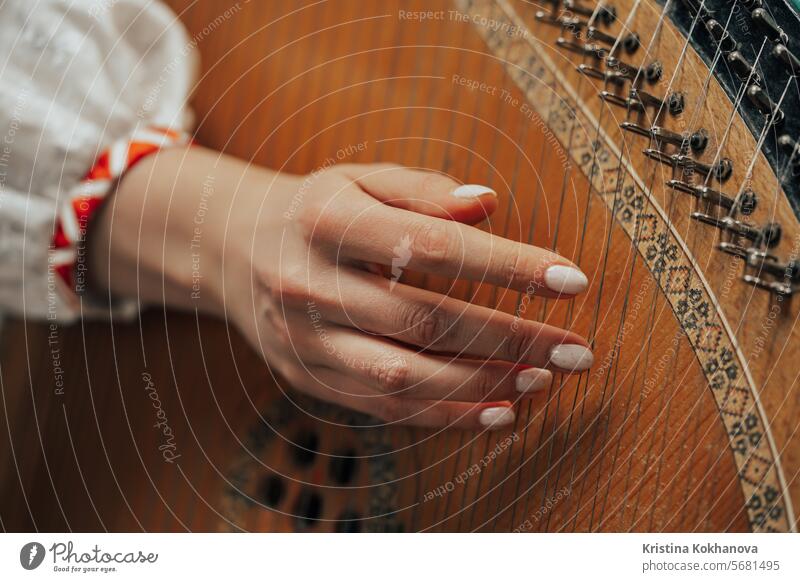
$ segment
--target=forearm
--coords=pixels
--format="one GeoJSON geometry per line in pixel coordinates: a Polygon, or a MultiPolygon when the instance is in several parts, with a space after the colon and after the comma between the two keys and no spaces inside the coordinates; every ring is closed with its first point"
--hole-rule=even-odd
{"type": "Polygon", "coordinates": [[[263,203],[268,192],[285,189],[297,178],[276,173],[200,147],[186,149],[167,149],[145,159],[124,176],[116,191],[99,214],[90,233],[90,271],[95,290],[111,292],[114,297],[138,298],[142,303],[162,304],[182,309],[194,309],[217,314],[222,312],[223,283],[227,272],[241,276],[242,269],[247,269],[245,239],[253,235],[254,219],[258,214],[272,212],[263,203]]]}

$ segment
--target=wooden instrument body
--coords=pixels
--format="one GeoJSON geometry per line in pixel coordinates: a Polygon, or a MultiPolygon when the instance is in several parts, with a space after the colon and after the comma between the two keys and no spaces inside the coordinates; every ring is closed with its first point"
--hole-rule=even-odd
{"type": "MultiPolygon", "coordinates": [[[[226,324],[185,314],[147,312],[139,325],[95,322],[65,329],[15,321],[4,331],[2,433],[11,435],[2,452],[2,518],[5,529],[211,530],[640,531],[793,531],[797,524],[792,502],[800,503],[797,365],[797,302],[742,283],[743,260],[718,252],[719,231],[689,218],[692,212],[714,209],[664,186],[674,171],[641,155],[649,140],[623,132],[618,124],[640,119],[597,98],[603,83],[578,74],[575,65],[593,60],[557,49],[558,30],[535,20],[535,7],[519,2],[481,0],[457,6],[427,2],[209,3],[171,0],[204,60],[195,100],[200,143],[280,170],[302,173],[336,162],[391,161],[445,172],[465,182],[489,184],[500,193],[501,206],[485,228],[509,238],[551,248],[579,263],[591,280],[591,290],[574,301],[558,303],[482,285],[419,277],[410,281],[441,292],[575,330],[593,339],[597,364],[587,375],[558,381],[541,401],[519,403],[514,430],[496,434],[348,426],[370,421],[295,395],[226,324]],[[421,22],[408,15],[424,13],[435,15],[421,22]]],[[[744,176],[758,145],[707,68],[653,1],[618,0],[614,35],[625,20],[644,45],[626,59],[636,66],[661,61],[662,79],[642,87],[659,96],[678,87],[686,99],[683,114],[661,116],[658,123],[676,132],[708,127],[710,142],[698,160],[711,163],[718,151],[735,163],[725,190],[734,193],[745,183],[760,194],[752,223],[780,220],[784,234],[775,254],[795,256],[800,227],[766,159],[758,152],[748,181],[744,176]]]]}

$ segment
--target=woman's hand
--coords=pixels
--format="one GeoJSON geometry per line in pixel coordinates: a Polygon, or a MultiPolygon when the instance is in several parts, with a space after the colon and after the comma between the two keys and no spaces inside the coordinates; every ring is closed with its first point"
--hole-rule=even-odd
{"type": "MultiPolygon", "coordinates": [[[[97,249],[93,263],[100,281],[109,281],[104,263],[138,265],[140,278],[156,289],[144,290],[145,298],[183,307],[193,306],[230,317],[267,361],[297,389],[376,416],[388,423],[474,428],[503,426],[514,420],[511,403],[551,384],[552,371],[571,372],[587,369],[593,361],[585,340],[576,334],[407,285],[397,279],[407,270],[494,284],[545,297],[570,297],[586,288],[587,278],[567,260],[551,252],[488,234],[471,226],[495,210],[498,202],[490,188],[460,185],[444,176],[385,164],[343,165],[302,177],[271,172],[198,148],[185,151],[165,151],[126,175],[112,206],[101,215],[95,249],[110,248],[109,255],[97,249]],[[143,231],[136,253],[124,232],[123,211],[136,227],[141,216],[143,231]],[[148,176],[155,177],[154,191],[146,195],[148,176]]],[[[133,287],[115,272],[110,287],[115,294],[133,287]]]]}

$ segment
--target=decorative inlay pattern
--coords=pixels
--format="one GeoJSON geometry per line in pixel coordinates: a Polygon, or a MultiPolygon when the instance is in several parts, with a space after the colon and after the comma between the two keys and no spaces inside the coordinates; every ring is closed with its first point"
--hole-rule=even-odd
{"type": "Polygon", "coordinates": [[[506,0],[457,0],[458,7],[470,15],[491,51],[503,64],[514,81],[572,161],[590,180],[593,192],[606,204],[617,222],[629,236],[669,302],[704,371],[730,442],[752,530],[757,532],[774,531],[790,531],[794,516],[788,515],[786,501],[772,444],[766,436],[764,417],[732,341],[727,332],[717,305],[695,268],[677,234],[664,219],[665,213],[644,190],[630,167],[620,170],[621,160],[609,138],[601,129],[597,130],[601,140],[589,141],[586,131],[573,131],[575,127],[596,130],[597,122],[575,102],[574,93],[543,51],[537,50],[538,41],[506,0]],[[559,97],[558,101],[549,98],[554,91],[559,97]]]}

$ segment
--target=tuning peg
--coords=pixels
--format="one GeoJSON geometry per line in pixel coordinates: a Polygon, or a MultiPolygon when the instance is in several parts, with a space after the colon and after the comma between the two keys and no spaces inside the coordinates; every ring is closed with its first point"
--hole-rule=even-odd
{"type": "Polygon", "coordinates": [[[757,8],[751,12],[751,16],[756,23],[760,25],[767,35],[772,41],[779,42],[786,44],[788,40],[788,36],[767,11],[763,8],[757,8]]]}
{"type": "Polygon", "coordinates": [[[778,124],[782,122],[784,118],[784,113],[772,100],[764,89],[756,83],[747,87],[747,94],[752,103],[757,107],[762,114],[769,116],[771,123],[778,124]]]}
{"type": "Polygon", "coordinates": [[[600,91],[600,98],[608,103],[627,109],[636,110],[643,110],[644,108],[643,104],[638,100],[631,98],[625,98],[620,96],[615,93],[607,91],[600,91]]]}
{"type": "Polygon", "coordinates": [[[736,209],[747,215],[751,214],[755,208],[757,199],[755,193],[750,190],[744,192],[736,199],[704,185],[695,185],[675,179],[667,181],[667,186],[677,191],[689,194],[700,200],[706,201],[727,210],[736,209]]]}
{"type": "Polygon", "coordinates": [[[730,67],[739,78],[740,80],[747,81],[748,79],[754,83],[760,84],[761,80],[757,72],[755,72],[753,68],[743,55],[742,53],[737,50],[730,53],[726,56],[726,61],[730,67]]]}
{"type": "Polygon", "coordinates": [[[631,132],[644,137],[653,138],[652,130],[634,123],[625,121],[620,124],[621,129],[631,132]]]}
{"type": "Polygon", "coordinates": [[[698,212],[692,212],[691,218],[700,222],[714,226],[719,229],[749,240],[758,246],[765,246],[770,249],[779,243],[782,233],[781,227],[776,223],[769,223],[763,227],[759,228],[743,222],[735,220],[731,217],[727,216],[719,218],[698,212]]]}
{"type": "Polygon", "coordinates": [[[771,54],[782,62],[790,74],[793,75],[800,73],[800,61],[785,45],[778,43],[773,48],[771,54]]]}
{"type": "Polygon", "coordinates": [[[722,54],[732,52],[738,49],[738,44],[721,23],[714,19],[710,19],[704,23],[708,31],[719,47],[722,54]]]}
{"type": "Polygon", "coordinates": [[[535,16],[536,20],[548,25],[571,29],[578,30],[584,27],[587,24],[578,17],[570,17],[562,15],[553,15],[557,12],[550,13],[543,11],[536,11],[535,16]]]}
{"type": "Polygon", "coordinates": [[[637,50],[640,44],[639,38],[636,33],[630,33],[623,36],[621,38],[604,32],[594,26],[587,26],[586,37],[589,40],[595,40],[604,43],[610,47],[614,47],[618,44],[624,48],[627,53],[632,54],[637,50]]]}
{"type": "Polygon", "coordinates": [[[556,43],[559,47],[579,54],[591,56],[599,60],[604,59],[607,51],[599,45],[595,44],[579,44],[568,40],[560,36],[556,41],[556,43]]]}
{"type": "Polygon", "coordinates": [[[623,85],[627,79],[617,71],[609,71],[611,70],[602,71],[584,64],[580,64],[577,69],[580,73],[600,80],[618,85],[623,85]]]}
{"type": "Polygon", "coordinates": [[[640,72],[639,68],[624,62],[613,56],[609,56],[606,60],[607,69],[612,69],[618,72],[623,77],[631,81],[635,80],[639,76],[640,72]]]}
{"type": "Polygon", "coordinates": [[[790,295],[798,291],[800,280],[800,263],[796,260],[792,260],[782,263],[773,255],[769,254],[762,250],[754,249],[748,249],[746,256],[746,266],[758,271],[758,275],[744,274],[743,281],[782,295],[790,295]],[[762,272],[774,278],[771,282],[762,277],[762,272]]]}
{"type": "Polygon", "coordinates": [[[688,173],[699,173],[705,177],[712,176],[722,182],[726,181],[732,175],[733,167],[732,159],[727,158],[723,158],[711,165],[702,163],[689,156],[681,154],[668,155],[659,150],[650,148],[642,152],[648,157],[663,164],[682,169],[688,173]]]}
{"type": "MultiPolygon", "coordinates": [[[[579,4],[573,0],[564,0],[564,8],[575,13],[590,17],[595,14],[595,8],[584,6],[579,4]]],[[[597,14],[597,19],[607,25],[611,25],[616,19],[616,9],[612,6],[601,6],[597,14]]]]}

